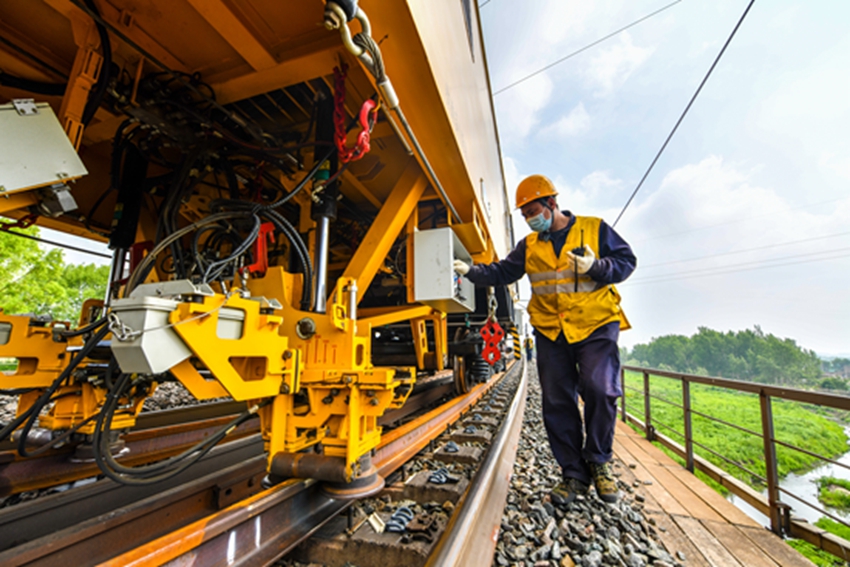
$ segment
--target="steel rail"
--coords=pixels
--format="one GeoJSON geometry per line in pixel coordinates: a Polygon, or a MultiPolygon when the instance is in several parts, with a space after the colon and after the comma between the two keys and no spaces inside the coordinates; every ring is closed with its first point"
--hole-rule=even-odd
{"type": "MultiPolygon", "coordinates": [[[[352,501],[333,499],[322,492],[320,483],[311,480],[291,479],[208,516],[151,541],[102,563],[104,567],[156,565],[179,565],[192,564],[212,567],[240,565],[264,565],[287,553],[331,519],[348,508],[352,501]]],[[[457,398],[385,435],[372,460],[381,475],[389,475],[426,446],[452,423],[461,417],[500,380],[511,372],[512,368],[500,376],[496,375],[486,383],[475,386],[468,394],[457,398]]]]}
{"type": "MultiPolygon", "coordinates": [[[[0,453],[0,469],[0,497],[65,484],[99,475],[100,471],[93,461],[76,462],[68,458],[73,456],[74,446],[57,450],[36,458],[20,459],[14,452],[0,453]]],[[[131,431],[123,437],[129,452],[119,460],[129,466],[136,466],[153,462],[175,455],[213,434],[232,421],[232,416],[224,416],[204,420],[131,431]]],[[[223,442],[230,442],[258,432],[259,424],[257,420],[251,420],[237,427],[223,442]]]]}
{"type": "Polygon", "coordinates": [[[525,406],[527,385],[527,368],[524,362],[521,380],[500,430],[488,451],[487,456],[460,502],[436,548],[426,565],[443,567],[477,565],[485,558],[488,564],[492,561],[514,465],[514,461],[521,431],[525,406]]]}
{"type": "Polygon", "coordinates": [[[265,473],[262,438],[255,436],[216,447],[200,461],[173,479],[149,486],[125,486],[107,479],[0,510],[0,566],[49,564],[82,565],[109,558],[140,538],[164,533],[179,520],[186,522],[208,515],[217,509],[261,489],[259,480],[265,473]],[[156,520],[155,515],[169,513],[169,521],[156,520]],[[160,496],[169,490],[170,496],[160,496]],[[233,466],[242,467],[234,472],[233,466]]]}

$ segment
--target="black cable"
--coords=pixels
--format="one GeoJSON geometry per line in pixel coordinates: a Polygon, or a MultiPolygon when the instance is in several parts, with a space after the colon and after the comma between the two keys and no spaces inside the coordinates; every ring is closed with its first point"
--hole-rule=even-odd
{"type": "Polygon", "coordinates": [[[35,390],[37,388],[18,388],[14,389],[0,389],[0,395],[13,396],[17,396],[25,394],[35,390]]]}
{"type": "Polygon", "coordinates": [[[5,233],[32,240],[38,242],[75,251],[82,253],[105,258],[112,258],[112,256],[108,254],[96,252],[82,248],[55,241],[49,240],[34,236],[6,229],[1,231],[5,233]]]}
{"type": "Polygon", "coordinates": [[[70,330],[58,331],[58,334],[65,338],[79,336],[93,331],[101,326],[107,322],[109,316],[105,316],[83,327],[74,330],[70,330]]]}
{"type": "Polygon", "coordinates": [[[0,71],[0,85],[18,89],[47,96],[61,96],[65,94],[66,84],[56,83],[49,83],[22,78],[0,71]]]}
{"type": "Polygon", "coordinates": [[[26,456],[31,457],[37,456],[43,454],[56,446],[56,445],[65,441],[93,420],[97,418],[98,414],[93,414],[76,425],[62,433],[60,436],[50,441],[35,449],[28,452],[26,456]]]}
{"type": "Polygon", "coordinates": [[[603,42],[640,23],[668,9],[683,0],[675,0],[675,1],[613,32],[563,57],[504,87],[494,92],[492,96],[495,96],[510,89],[531,78],[571,58],[603,42]]]}
{"type": "MultiPolygon", "coordinates": [[[[63,371],[45,391],[33,404],[28,411],[31,412],[22,430],[18,445],[18,452],[21,456],[26,457],[30,455],[26,448],[26,439],[38,418],[41,411],[49,402],[56,391],[65,380],[70,376],[73,371],[90,353],[97,345],[109,332],[109,328],[106,325],[86,342],[63,371]]],[[[2,441],[6,428],[0,433],[0,439],[2,441]]]]}
{"type": "Polygon", "coordinates": [[[254,218],[254,225],[249,234],[238,247],[235,248],[228,257],[211,263],[206,269],[202,277],[202,283],[207,283],[217,280],[221,276],[228,265],[237,260],[248,250],[257,238],[260,232],[261,224],[261,219],[255,215],[254,218]]]}
{"type": "MultiPolygon", "coordinates": [[[[93,443],[94,455],[99,468],[109,478],[120,483],[130,485],[147,485],[157,483],[179,474],[199,460],[234,429],[250,419],[257,416],[256,409],[244,412],[213,435],[180,454],[150,465],[135,467],[127,467],[117,462],[109,448],[109,435],[113,416],[120,398],[128,391],[131,384],[131,375],[125,373],[107,395],[107,399],[98,417],[93,443]]],[[[262,407],[271,402],[270,398],[258,406],[262,407]]]]}
{"type": "Polygon", "coordinates": [[[90,95],[83,112],[81,119],[84,126],[88,126],[102,102],[107,90],[109,83],[112,64],[112,50],[108,32],[106,28],[100,21],[100,14],[92,0],[84,0],[87,7],[96,15],[95,22],[100,39],[103,60],[101,66],[101,71],[96,85],[90,95]]]}
{"type": "Polygon", "coordinates": [[[680,125],[726,50],[728,46],[746,17],[755,0],[750,0],[746,8],[712,64],[668,136],[635,189],[619,214],[617,218],[611,226],[615,227],[640,189],[680,125]]]}

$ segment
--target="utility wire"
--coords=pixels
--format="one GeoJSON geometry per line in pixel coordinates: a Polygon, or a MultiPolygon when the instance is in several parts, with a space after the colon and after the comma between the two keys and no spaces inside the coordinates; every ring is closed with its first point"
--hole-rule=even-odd
{"type": "MultiPolygon", "coordinates": [[[[632,27],[666,10],[682,1],[683,0],[675,0],[675,1],[613,32],[565,56],[502,88],[493,93],[494,97],[499,94],[506,91],[535,76],[575,56],[607,40],[632,27]]],[[[488,0],[481,5],[482,6],[492,0],[488,0]]]]}
{"type": "Polygon", "coordinates": [[[732,40],[747,15],[755,0],[751,0],[737,23],[703,79],[670,133],[626,203],[611,227],[615,227],[638,192],[647,178],[690,109],[732,40]]]}
{"type": "Polygon", "coordinates": [[[842,248],[811,253],[804,257],[800,257],[787,261],[786,257],[768,259],[761,261],[726,265],[713,268],[707,268],[662,274],[645,278],[639,278],[625,282],[631,284],[652,283],[680,279],[738,272],[777,266],[785,266],[841,258],[850,256],[850,248],[842,248]],[[834,254],[823,258],[812,258],[812,256],[828,255],[834,254]]]}
{"type": "Polygon", "coordinates": [[[79,252],[105,258],[112,259],[112,255],[93,251],[82,248],[45,239],[25,234],[12,231],[7,229],[2,231],[2,232],[38,242],[79,252]]]}
{"type": "Polygon", "coordinates": [[[850,257],[850,253],[829,257],[804,260],[796,260],[786,263],[754,266],[749,268],[733,269],[702,274],[692,275],[684,275],[665,279],[663,278],[655,280],[639,280],[634,282],[628,281],[618,284],[618,287],[636,286],[640,285],[662,283],[687,279],[709,277],[770,268],[786,266],[794,266],[816,262],[826,261],[850,257]]]}
{"type": "Polygon", "coordinates": [[[493,0],[485,0],[485,1],[478,5],[478,7],[479,9],[484,6],[488,4],[488,3],[492,1],[493,0]]]}
{"type": "Polygon", "coordinates": [[[773,244],[769,245],[720,253],[693,258],[676,260],[646,265],[641,265],[641,270],[645,269],[674,264],[690,262],[711,258],[762,250],[779,247],[794,245],[802,243],[850,235],[850,232],[839,233],[826,235],[799,240],[773,244]]]}
{"type": "Polygon", "coordinates": [[[681,231],[654,236],[649,238],[632,241],[633,245],[654,240],[671,237],[698,231],[710,229],[737,223],[749,221],[753,219],[774,216],[780,213],[790,211],[797,211],[825,204],[848,200],[845,197],[824,201],[802,205],[797,205],[783,209],[746,217],[711,225],[703,226],[681,231]]]}

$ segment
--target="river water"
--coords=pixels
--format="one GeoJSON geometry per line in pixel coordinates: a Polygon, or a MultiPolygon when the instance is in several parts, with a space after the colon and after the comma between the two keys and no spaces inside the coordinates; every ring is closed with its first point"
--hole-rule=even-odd
{"type": "MultiPolygon", "coordinates": [[[[830,463],[826,463],[821,466],[799,475],[791,473],[780,481],[780,486],[798,497],[826,510],[850,523],[850,513],[827,508],[818,501],[818,488],[816,482],[820,477],[827,476],[850,480],[850,470],[830,463]]],[[[821,513],[791,497],[784,493],[780,493],[780,499],[792,507],[792,516],[799,517],[813,523],[822,517],[821,513]]],[[[755,520],[766,526],[770,525],[769,519],[740,498],[730,493],[726,498],[755,520]]],[[[850,450],[838,458],[834,460],[850,468],[850,450]]],[[[846,428],[845,432],[850,436],[850,428],[846,428]]]]}

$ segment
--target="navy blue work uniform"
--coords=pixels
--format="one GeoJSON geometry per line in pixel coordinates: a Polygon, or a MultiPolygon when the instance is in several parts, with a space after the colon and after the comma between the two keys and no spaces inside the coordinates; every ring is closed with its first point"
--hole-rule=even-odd
{"type": "MultiPolygon", "coordinates": [[[[553,340],[536,328],[537,364],[542,393],[544,422],[552,451],[566,478],[574,478],[590,485],[591,477],[587,463],[603,464],[611,460],[614,430],[616,425],[617,399],[621,395],[619,350],[617,344],[621,322],[615,321],[601,325],[580,341],[570,343],[562,332],[553,340]],[[578,401],[579,394],[584,401],[584,428],[578,401]]],[[[634,271],[637,261],[629,245],[604,221],[599,224],[597,259],[586,275],[600,286],[622,282],[634,271]]],[[[523,239],[502,261],[486,265],[473,265],[466,276],[477,285],[506,285],[516,281],[526,274],[527,239],[523,239]]],[[[536,247],[543,238],[553,247],[555,256],[559,256],[576,219],[568,210],[563,213],[571,219],[563,230],[536,235],[536,247]]]]}

